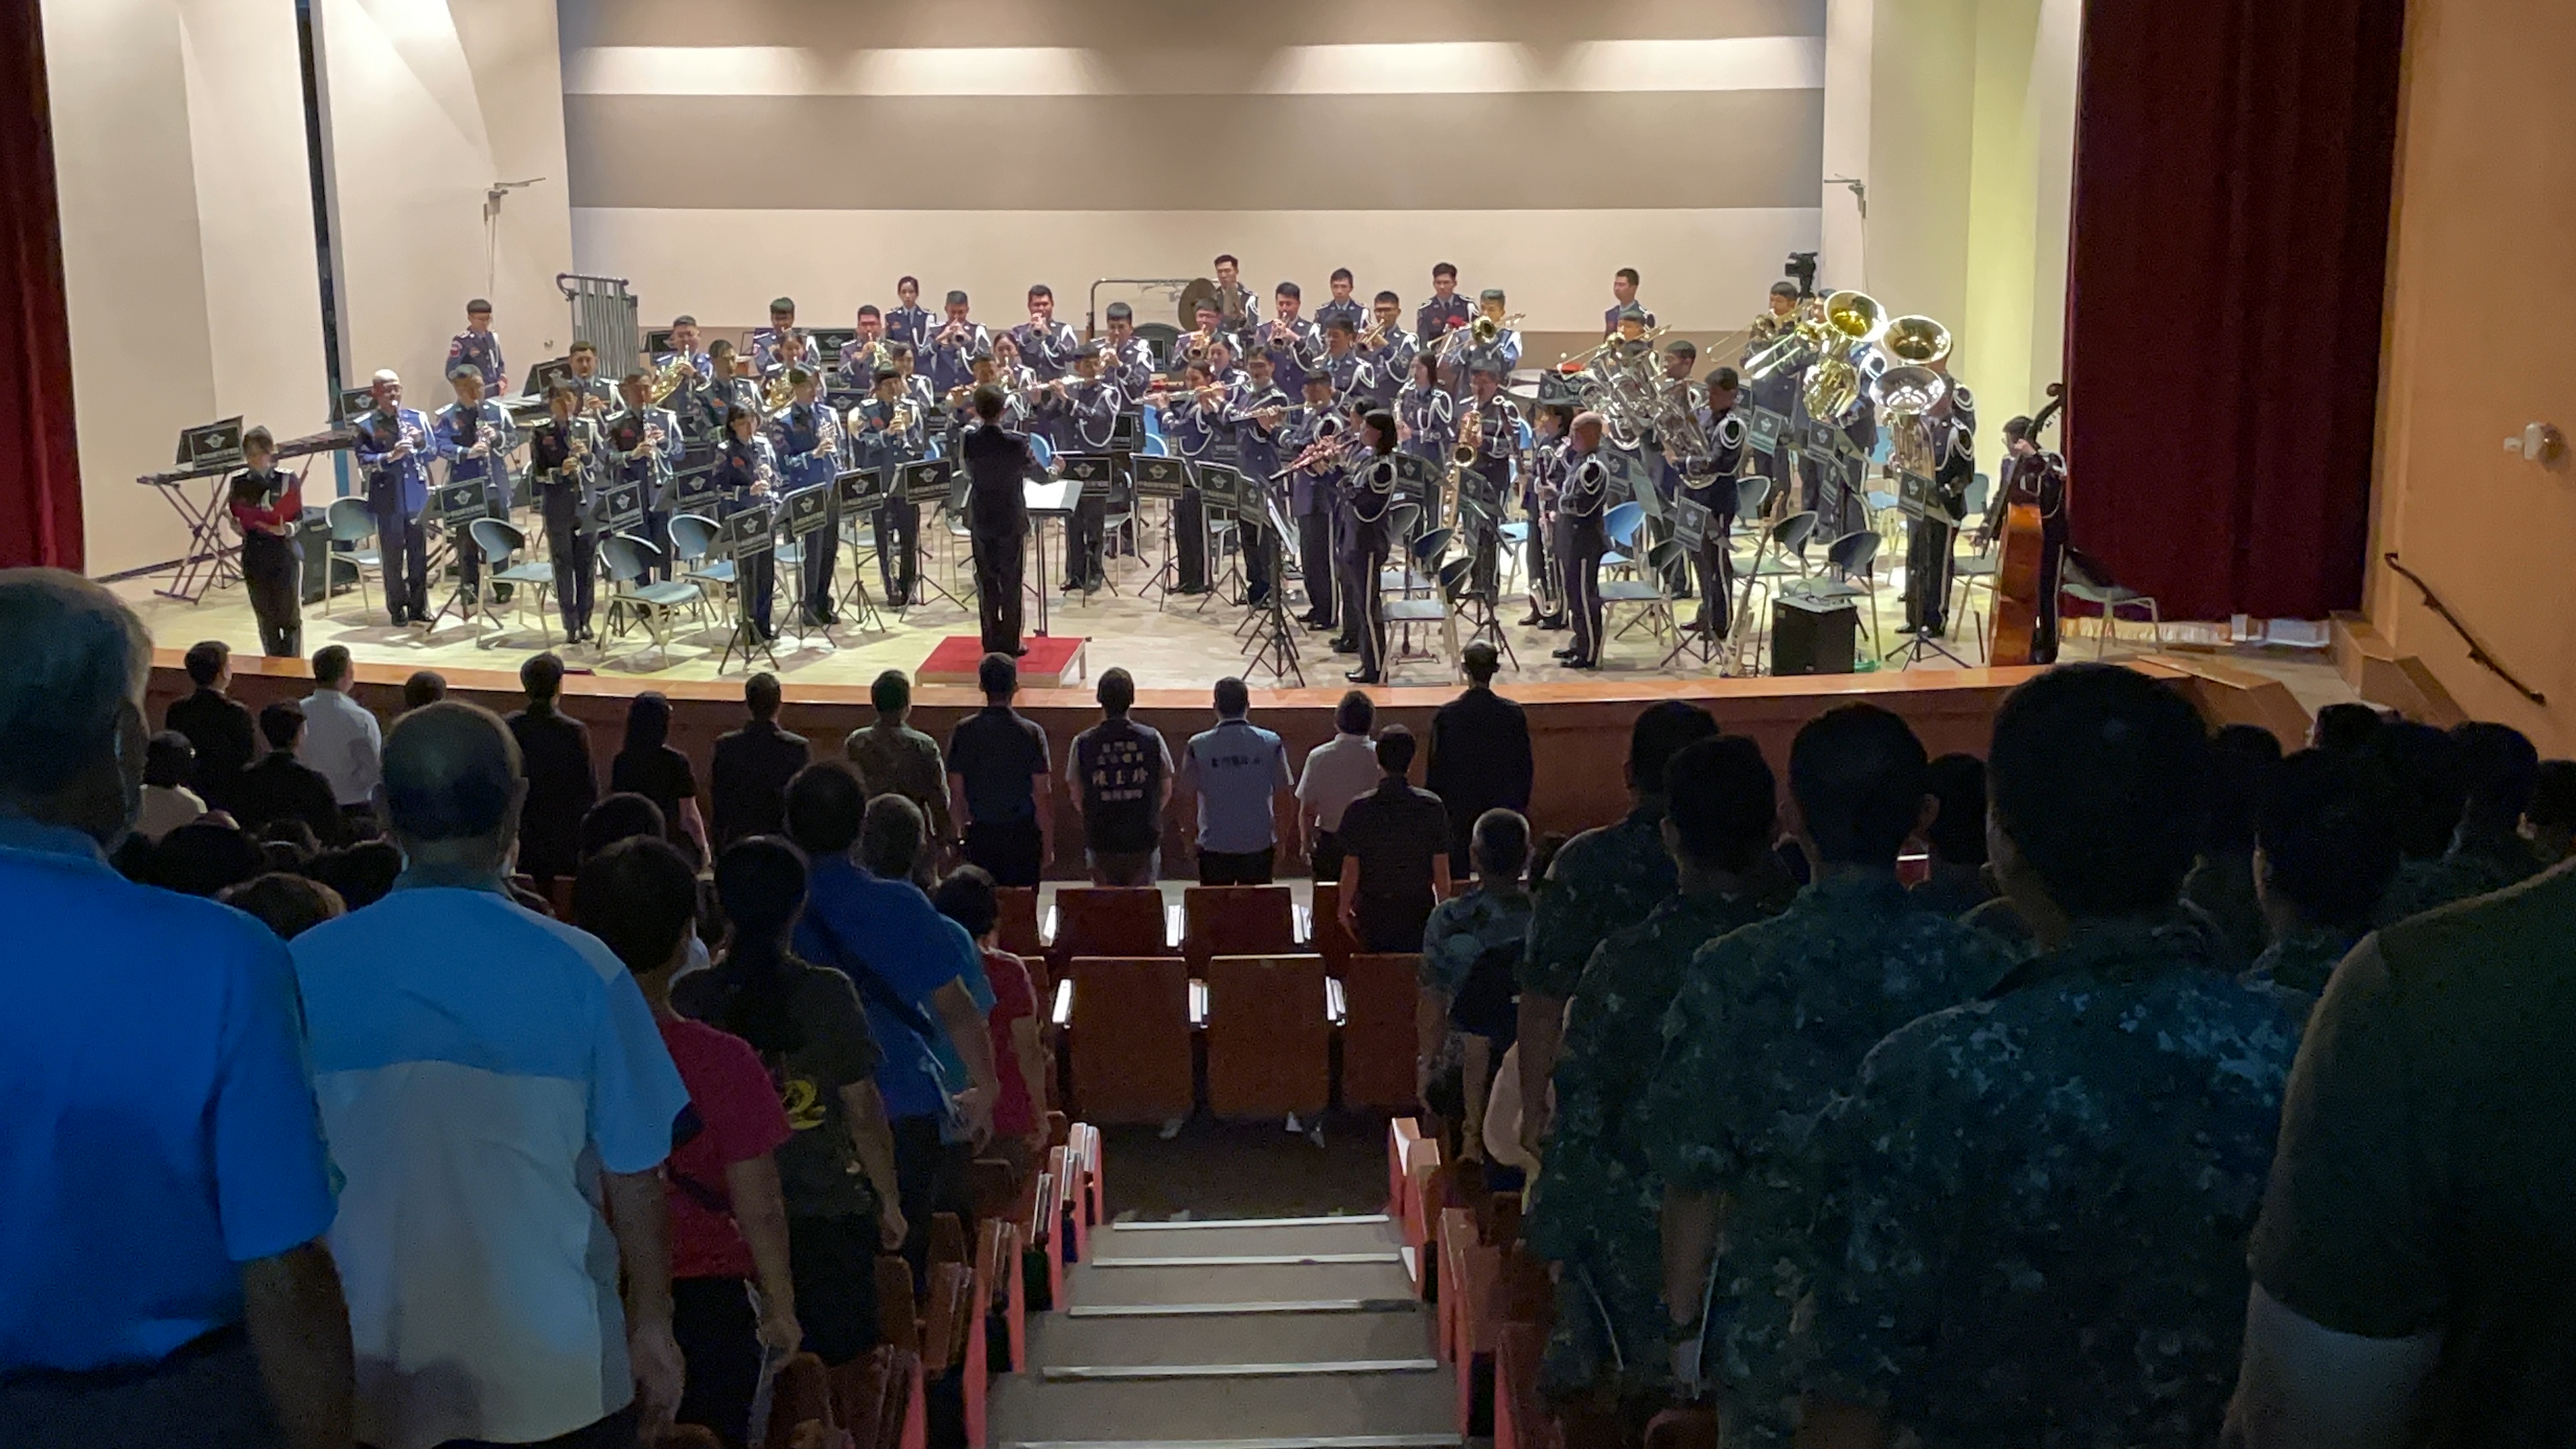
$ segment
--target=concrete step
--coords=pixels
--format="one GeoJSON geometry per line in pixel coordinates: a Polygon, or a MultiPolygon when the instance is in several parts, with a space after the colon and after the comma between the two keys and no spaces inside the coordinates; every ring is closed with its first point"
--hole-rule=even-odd
{"type": "Polygon", "coordinates": [[[1147,1259],[1312,1256],[1386,1255],[1401,1247],[1401,1231],[1381,1215],[1343,1219],[1313,1218],[1255,1221],[1116,1224],[1094,1239],[1094,1257],[1106,1259],[1147,1259]]]}
{"type": "Polygon", "coordinates": [[[1030,1325],[1031,1361],[1040,1368],[1301,1365],[1422,1360],[1432,1353],[1432,1326],[1427,1307],[1410,1305],[1395,1311],[1189,1317],[1120,1318],[1045,1316],[1030,1325]]]}
{"type": "Polygon", "coordinates": [[[1068,1301],[1078,1307],[1299,1303],[1413,1298],[1415,1292],[1401,1262],[1390,1258],[1386,1261],[1286,1265],[1113,1267],[1097,1261],[1076,1266],[1067,1285],[1068,1301]]]}
{"type": "Polygon", "coordinates": [[[993,1441],[1001,1446],[1146,1445],[1169,1449],[1185,1444],[1250,1449],[1260,1446],[1434,1446],[1459,1444],[1454,1425],[1454,1383],[1437,1371],[1306,1378],[1055,1382],[1017,1374],[996,1383],[990,1404],[993,1441]]]}

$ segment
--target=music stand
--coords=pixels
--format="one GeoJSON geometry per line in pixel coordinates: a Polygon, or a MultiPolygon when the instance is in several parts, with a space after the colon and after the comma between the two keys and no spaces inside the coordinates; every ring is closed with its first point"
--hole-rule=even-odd
{"type": "Polygon", "coordinates": [[[1271,583],[1263,603],[1249,610],[1250,637],[1245,647],[1248,674],[1256,670],[1269,673],[1277,684],[1305,687],[1298,643],[1300,631],[1290,616],[1283,573],[1287,542],[1293,533],[1281,509],[1276,486],[1238,476],[1236,491],[1238,506],[1236,537],[1241,550],[1264,549],[1270,562],[1271,583]],[[1254,497],[1247,501],[1243,494],[1248,490],[1254,497]]]}
{"type": "Polygon", "coordinates": [[[241,441],[243,419],[237,417],[181,430],[174,454],[181,476],[160,489],[187,526],[190,544],[169,588],[156,591],[166,596],[195,604],[207,590],[240,580],[236,550],[226,534],[228,473],[243,464],[241,441]],[[212,479],[202,502],[187,495],[184,482],[201,476],[212,479]]]}
{"type": "MultiPolygon", "coordinates": [[[[855,530],[856,521],[873,513],[889,496],[888,470],[881,466],[840,471],[833,485],[840,499],[840,517],[855,530]]],[[[850,580],[839,601],[845,611],[855,602],[862,628],[885,628],[883,617],[866,587],[856,539],[853,535],[850,580]]],[[[885,540],[878,538],[875,543],[881,551],[885,540]]]]}
{"type": "MultiPolygon", "coordinates": [[[[907,500],[934,517],[939,515],[962,516],[962,491],[968,481],[955,471],[949,459],[920,459],[899,465],[897,486],[907,500]]],[[[926,550],[921,530],[916,525],[913,541],[916,583],[926,585],[960,610],[970,607],[947,588],[939,584],[927,566],[926,550]]]]}
{"type": "Polygon", "coordinates": [[[573,379],[573,371],[568,357],[539,362],[530,371],[524,382],[523,396],[541,399],[547,396],[557,382],[570,383],[573,379]]]}
{"type": "Polygon", "coordinates": [[[433,577],[447,560],[457,563],[456,585],[425,627],[433,633],[439,621],[452,611],[461,619],[473,618],[480,600],[468,591],[463,551],[475,547],[470,536],[471,522],[492,515],[486,479],[478,476],[437,485],[431,489],[421,523],[435,527],[449,559],[429,561],[433,577]]]}
{"type": "Polygon", "coordinates": [[[1049,633],[1049,592],[1046,581],[1043,522],[1053,517],[1062,523],[1069,548],[1071,518],[1083,495],[1085,486],[1081,478],[1066,478],[1040,482],[1021,480],[1024,507],[1031,520],[1031,540],[1036,558],[1035,586],[1037,590],[1039,619],[1036,634],[1042,638],[1049,633]]]}
{"type": "MultiPolygon", "coordinates": [[[[1897,511],[1909,520],[1909,530],[1930,524],[1956,530],[1961,521],[1942,505],[1934,478],[1911,470],[1900,470],[1897,475],[1898,489],[1897,511]]],[[[1884,656],[1885,661],[1900,661],[1898,668],[1910,668],[1934,653],[1965,669],[1966,661],[1939,640],[1918,629],[1906,644],[1884,656]]],[[[1916,582],[1909,577],[1909,590],[1916,582]]]]}
{"type": "Polygon", "coordinates": [[[1789,427],[1787,416],[1775,410],[1756,404],[1748,409],[1747,447],[1766,457],[1775,456],[1789,427]]]}
{"type": "MultiPolygon", "coordinates": [[[[784,494],[777,505],[785,520],[784,529],[787,540],[800,544],[800,556],[817,546],[809,540],[814,533],[826,530],[830,520],[830,496],[832,484],[818,483],[784,494]]],[[[805,608],[799,607],[791,611],[791,627],[795,629],[800,647],[809,636],[805,608]]],[[[837,548],[837,540],[830,540],[821,546],[837,548]]],[[[802,593],[800,581],[798,595],[801,603],[802,593]]]]}
{"type": "Polygon", "coordinates": [[[755,649],[767,656],[773,669],[779,667],[773,644],[762,632],[752,614],[752,593],[747,576],[747,563],[773,554],[777,509],[772,503],[751,503],[726,517],[720,525],[718,545],[734,565],[735,624],[721,654],[717,673],[723,673],[738,647],[747,667],[755,649]]]}
{"type": "MultiPolygon", "coordinates": [[[[1698,555],[1705,547],[1715,519],[1710,507],[1684,496],[1677,496],[1670,505],[1669,516],[1674,540],[1685,550],[1686,559],[1698,555]]],[[[1703,664],[1715,662],[1723,643],[1714,633],[1701,633],[1675,625],[1675,644],[1657,667],[1665,667],[1687,654],[1703,664]]],[[[1705,580],[1705,587],[1711,590],[1727,590],[1728,584],[1722,577],[1705,580]]],[[[1721,486],[1731,486],[1731,480],[1720,479],[1721,486]]]]}
{"type": "Polygon", "coordinates": [[[1152,591],[1157,595],[1158,612],[1167,604],[1176,576],[1176,544],[1174,536],[1173,510],[1190,481],[1190,465],[1184,458],[1138,454],[1132,458],[1138,505],[1151,498],[1166,501],[1162,531],[1165,545],[1163,561],[1139,592],[1152,591]]]}
{"type": "MultiPolygon", "coordinates": [[[[1057,474],[1060,479],[1079,482],[1082,487],[1079,501],[1093,498],[1110,499],[1118,469],[1116,459],[1109,453],[1064,453],[1057,456],[1057,474]]],[[[1065,528],[1066,576],[1071,578],[1078,561],[1073,558],[1074,519],[1069,515],[1065,528]]],[[[1100,580],[1115,597],[1121,593],[1108,575],[1105,560],[1107,542],[1104,504],[1102,545],[1104,557],[1100,580]]],[[[1084,601],[1088,603],[1093,591],[1086,586],[1083,590],[1084,601]]]]}
{"type": "Polygon", "coordinates": [[[1248,600],[1248,581],[1242,567],[1244,486],[1242,473],[1231,465],[1203,462],[1198,469],[1200,491],[1212,543],[1220,524],[1229,525],[1235,536],[1236,552],[1224,566],[1225,573],[1213,581],[1213,586],[1197,608],[1200,613],[1223,594],[1229,580],[1237,586],[1234,597],[1227,602],[1240,605],[1248,600]]]}

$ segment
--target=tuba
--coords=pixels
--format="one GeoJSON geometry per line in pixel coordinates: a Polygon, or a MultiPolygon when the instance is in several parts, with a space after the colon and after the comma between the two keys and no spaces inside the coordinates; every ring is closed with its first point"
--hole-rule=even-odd
{"type": "Polygon", "coordinates": [[[1932,463],[1931,446],[1926,427],[1927,418],[1949,392],[1949,381],[1927,365],[1909,364],[1890,368],[1870,385],[1870,394],[1891,434],[1891,460],[1900,471],[1929,473],[1932,463]]]}
{"type": "Polygon", "coordinates": [[[1852,354],[1876,341],[1887,326],[1883,306],[1866,294],[1846,289],[1832,294],[1826,301],[1819,319],[1802,324],[1802,333],[1812,329],[1812,339],[1821,358],[1808,378],[1804,401],[1809,416],[1819,419],[1837,418],[1859,398],[1864,377],[1852,354]]]}
{"type": "Polygon", "coordinates": [[[1937,369],[1949,356],[1952,346],[1951,334],[1940,322],[1927,316],[1909,315],[1899,317],[1888,323],[1878,341],[1880,348],[1898,364],[1937,369]]]}

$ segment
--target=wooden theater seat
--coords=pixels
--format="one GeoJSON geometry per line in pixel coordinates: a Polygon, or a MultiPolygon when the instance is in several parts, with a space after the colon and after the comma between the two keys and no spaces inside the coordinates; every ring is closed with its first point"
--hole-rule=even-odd
{"type": "Polygon", "coordinates": [[[1319,954],[1264,956],[1217,956],[1208,965],[1207,1061],[1210,1111],[1218,1117],[1254,1118],[1318,1114],[1328,1105],[1330,1092],[1330,1025],[1326,1018],[1325,970],[1319,954]]]}
{"type": "Polygon", "coordinates": [[[770,1416],[761,1449],[820,1449],[837,1425],[832,1407],[830,1374],[819,1358],[812,1354],[800,1352],[788,1358],[779,1368],[773,1380],[770,1416]]]}
{"type": "Polygon", "coordinates": [[[1403,1110],[1416,1105],[1416,1015],[1419,998],[1419,955],[1361,954],[1349,957],[1342,973],[1349,1017],[1343,1027],[1342,1099],[1345,1107],[1403,1110]]]}
{"type": "Polygon", "coordinates": [[[1001,887],[995,891],[1000,915],[997,922],[998,944],[1002,950],[1024,957],[1038,956],[1044,949],[1039,927],[1038,892],[1033,888],[1001,887]]]}
{"type": "Polygon", "coordinates": [[[1057,928],[1051,953],[1058,966],[1084,956],[1113,957],[1155,957],[1174,954],[1167,943],[1163,892],[1155,888],[1066,887],[1057,893],[1057,928]]]}
{"type": "Polygon", "coordinates": [[[1313,886],[1312,923],[1306,948],[1324,956],[1329,972],[1337,977],[1343,975],[1349,958],[1360,949],[1340,920],[1338,913],[1339,882],[1321,881],[1313,886]]]}
{"type": "Polygon", "coordinates": [[[1282,956],[1297,953],[1291,889],[1283,884],[1252,886],[1190,886],[1184,892],[1183,952],[1194,974],[1203,975],[1214,956],[1282,956]]]}
{"type": "Polygon", "coordinates": [[[1100,1122],[1163,1122],[1189,1116],[1193,1100],[1187,968],[1179,957],[1081,957],[1071,960],[1068,968],[1074,991],[1071,1016],[1065,1036],[1076,1104],[1085,1119],[1100,1122]]]}

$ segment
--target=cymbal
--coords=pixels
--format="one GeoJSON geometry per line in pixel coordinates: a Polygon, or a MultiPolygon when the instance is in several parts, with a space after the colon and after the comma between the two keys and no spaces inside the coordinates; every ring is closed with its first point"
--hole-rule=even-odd
{"type": "Polygon", "coordinates": [[[1220,294],[1218,286],[1213,280],[1203,277],[1192,280],[1181,292],[1178,299],[1178,325],[1184,334],[1196,328],[1195,316],[1200,304],[1218,304],[1220,294]]]}

